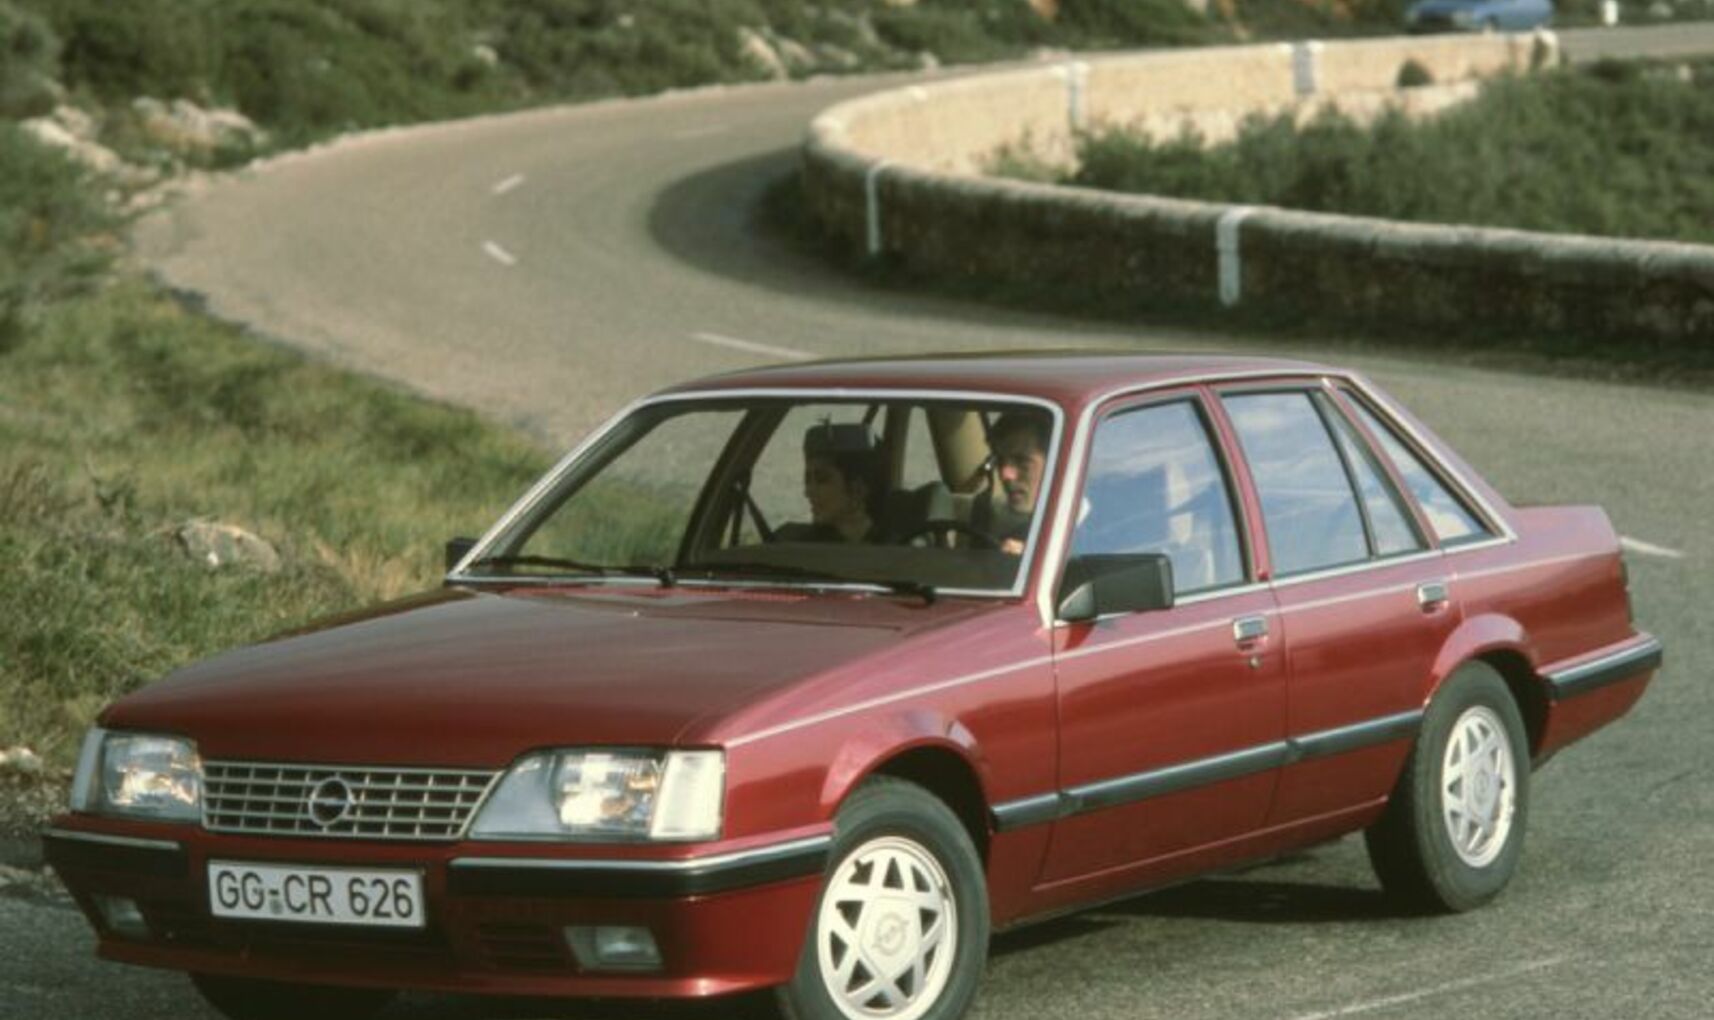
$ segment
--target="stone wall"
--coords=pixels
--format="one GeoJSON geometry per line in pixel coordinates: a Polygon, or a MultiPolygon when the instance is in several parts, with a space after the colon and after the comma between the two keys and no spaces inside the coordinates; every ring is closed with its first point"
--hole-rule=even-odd
{"type": "Polygon", "coordinates": [[[1000,147],[1022,143],[1043,159],[1069,160],[1078,131],[1100,125],[1172,133],[1189,124],[1212,139],[1227,136],[1247,113],[1294,110],[1306,115],[1331,101],[1363,115],[1396,103],[1423,112],[1467,98],[1481,76],[1521,73],[1558,61],[1552,35],[1425,37],[1347,42],[1280,44],[1115,56],[889,91],[836,106],[813,121],[804,148],[803,178],[807,207],[828,231],[853,249],[938,275],[1143,304],[1239,305],[1290,314],[1305,311],[1354,322],[1431,328],[1478,322],[1515,331],[1570,330],[1613,337],[1679,340],[1714,338],[1714,247],[1421,224],[1056,187],[979,176],[984,162],[1000,147]],[[1399,72],[1411,60],[1428,71],[1436,87],[1399,90],[1399,72]]]}

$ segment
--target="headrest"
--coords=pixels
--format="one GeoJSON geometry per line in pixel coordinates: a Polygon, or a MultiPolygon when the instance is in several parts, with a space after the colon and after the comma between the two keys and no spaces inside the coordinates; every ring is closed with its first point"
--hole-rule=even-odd
{"type": "Polygon", "coordinates": [[[830,457],[842,454],[872,452],[875,444],[868,425],[860,423],[838,423],[824,422],[806,430],[802,449],[806,456],[830,457]]]}

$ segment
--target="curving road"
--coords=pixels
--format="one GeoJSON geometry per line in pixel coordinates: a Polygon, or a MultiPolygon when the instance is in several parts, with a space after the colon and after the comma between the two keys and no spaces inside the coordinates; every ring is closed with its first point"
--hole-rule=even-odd
{"type": "MultiPolygon", "coordinates": [[[[385,133],[286,158],[210,185],[139,230],[139,250],[171,285],[203,296],[212,310],[291,346],[525,426],[560,445],[636,394],[690,376],[781,357],[1066,344],[1209,350],[1258,348],[1251,340],[1079,322],[870,287],[803,258],[751,230],[751,210],[768,183],[790,169],[801,128],[820,107],[888,82],[888,78],[694,92],[385,133]]],[[[1638,618],[1666,641],[1670,665],[1632,717],[1565,754],[1537,777],[1525,867],[1508,894],[1492,907],[1460,918],[1404,919],[1386,910],[1355,839],[1262,867],[1000,937],[976,1016],[989,1020],[1077,1015],[1085,1018],[1580,1017],[1704,1017],[1714,1011],[1708,949],[1714,942],[1714,730],[1710,726],[1714,541],[1705,525],[1714,502],[1714,400],[1701,394],[1477,370],[1401,353],[1353,356],[1347,347],[1292,343],[1290,353],[1360,365],[1417,410],[1517,502],[1601,502],[1633,543],[1632,572],[1638,618]]],[[[62,901],[0,897],[0,1017],[210,1017],[179,977],[95,962],[83,923],[62,901]]],[[[503,1017],[763,1016],[755,1000],[685,1009],[413,997],[388,1014],[398,1019],[503,1017]]],[[[1655,32],[1567,36],[1570,49],[1712,46],[1702,26],[1655,32]]]]}

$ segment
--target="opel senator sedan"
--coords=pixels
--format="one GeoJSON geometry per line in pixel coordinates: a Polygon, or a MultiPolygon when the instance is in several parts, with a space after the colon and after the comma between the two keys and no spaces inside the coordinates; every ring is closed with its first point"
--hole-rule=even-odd
{"type": "Polygon", "coordinates": [[[1661,662],[1660,644],[1634,626],[1616,532],[1598,507],[1513,507],[1421,423],[1358,374],[1281,360],[1046,353],[840,362],[752,370],[686,384],[635,403],[566,457],[478,540],[452,540],[442,589],[197,663],[108,707],[84,743],[69,809],[45,835],[48,855],[97,933],[103,958],[182,971],[228,1017],[355,1017],[378,1011],[397,988],[552,996],[691,998],[773,987],[786,1016],[818,1020],[950,1020],[974,999],[992,931],[1361,831],[1382,886],[1411,909],[1466,911],[1498,895],[1519,863],[1534,767],[1632,706],[1661,662]]]}

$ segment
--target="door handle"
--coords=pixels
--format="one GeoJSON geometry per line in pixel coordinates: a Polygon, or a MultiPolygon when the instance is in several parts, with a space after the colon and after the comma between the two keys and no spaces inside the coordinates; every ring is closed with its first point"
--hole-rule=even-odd
{"type": "Polygon", "coordinates": [[[1430,611],[1447,605],[1450,601],[1449,589],[1445,581],[1430,581],[1418,585],[1416,591],[1418,604],[1424,611],[1430,611]]]}
{"type": "Polygon", "coordinates": [[[1258,640],[1267,636],[1269,632],[1267,620],[1264,616],[1258,615],[1239,617],[1233,621],[1233,633],[1235,642],[1241,646],[1258,640]]]}

